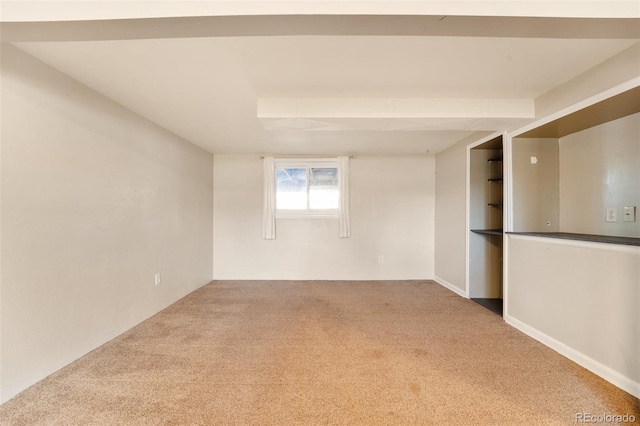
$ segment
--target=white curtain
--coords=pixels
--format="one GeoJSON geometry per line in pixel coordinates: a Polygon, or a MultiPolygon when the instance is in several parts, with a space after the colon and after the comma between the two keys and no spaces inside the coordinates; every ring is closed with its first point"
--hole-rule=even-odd
{"type": "Polygon", "coordinates": [[[339,156],[338,159],[340,178],[340,215],[339,219],[340,223],[340,238],[348,238],[351,236],[350,223],[350,212],[349,207],[350,203],[349,198],[349,156],[339,156]]]}
{"type": "Polygon", "coordinates": [[[275,211],[276,207],[275,192],[275,174],[274,157],[265,157],[263,161],[263,168],[264,172],[263,183],[263,239],[270,240],[276,239],[276,232],[275,211]]]}

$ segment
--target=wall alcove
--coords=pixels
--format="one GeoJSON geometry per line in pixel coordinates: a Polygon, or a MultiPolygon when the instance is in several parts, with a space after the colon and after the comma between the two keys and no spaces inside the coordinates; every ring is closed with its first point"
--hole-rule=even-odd
{"type": "Polygon", "coordinates": [[[501,135],[490,140],[471,147],[468,152],[469,168],[469,297],[473,300],[502,316],[503,222],[503,208],[504,200],[503,177],[503,136],[501,135]]]}

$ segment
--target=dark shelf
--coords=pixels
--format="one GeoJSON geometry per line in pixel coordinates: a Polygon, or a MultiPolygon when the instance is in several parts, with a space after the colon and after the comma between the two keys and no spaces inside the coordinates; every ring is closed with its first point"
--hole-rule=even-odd
{"type": "Polygon", "coordinates": [[[488,179],[489,182],[503,182],[503,179],[501,178],[491,178],[493,179],[488,179]]]}
{"type": "Polygon", "coordinates": [[[607,236],[603,235],[581,234],[575,233],[553,232],[508,232],[508,234],[519,235],[542,237],[559,239],[583,241],[603,243],[623,245],[640,246],[640,238],[634,237],[607,236]]]}
{"type": "Polygon", "coordinates": [[[477,230],[472,230],[470,231],[478,234],[493,235],[497,235],[502,236],[503,234],[503,229],[481,229],[477,230]]]}
{"type": "Polygon", "coordinates": [[[503,207],[503,203],[489,203],[488,206],[495,207],[503,207]]]}
{"type": "Polygon", "coordinates": [[[496,158],[491,158],[486,161],[490,162],[501,162],[503,161],[503,157],[494,157],[496,158]]]}

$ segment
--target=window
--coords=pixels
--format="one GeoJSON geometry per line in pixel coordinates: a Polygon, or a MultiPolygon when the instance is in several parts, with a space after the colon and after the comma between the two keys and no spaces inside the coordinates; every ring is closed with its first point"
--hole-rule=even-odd
{"type": "Polygon", "coordinates": [[[305,161],[298,159],[277,159],[275,166],[276,217],[339,217],[340,193],[339,170],[337,162],[333,159],[329,161],[318,159],[305,161]]]}
{"type": "Polygon", "coordinates": [[[351,234],[349,198],[349,156],[339,156],[332,158],[303,159],[263,157],[263,240],[276,240],[276,218],[332,217],[339,220],[339,238],[349,238],[351,234]]]}

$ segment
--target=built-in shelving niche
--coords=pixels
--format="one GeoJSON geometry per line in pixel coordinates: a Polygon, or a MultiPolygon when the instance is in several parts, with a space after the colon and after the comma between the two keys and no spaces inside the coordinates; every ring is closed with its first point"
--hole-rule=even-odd
{"type": "Polygon", "coordinates": [[[503,184],[503,137],[500,136],[470,149],[470,168],[469,172],[470,188],[470,198],[469,223],[470,227],[469,244],[469,294],[470,298],[502,316],[502,276],[503,212],[504,195],[503,184]]]}
{"type": "Polygon", "coordinates": [[[640,206],[638,187],[640,164],[637,141],[640,118],[640,87],[635,87],[539,126],[513,135],[512,142],[513,232],[552,238],[583,240],[606,243],[640,245],[640,222],[623,222],[622,212],[624,206],[640,206]],[[608,207],[617,209],[617,220],[613,222],[604,221],[608,207]]]}

